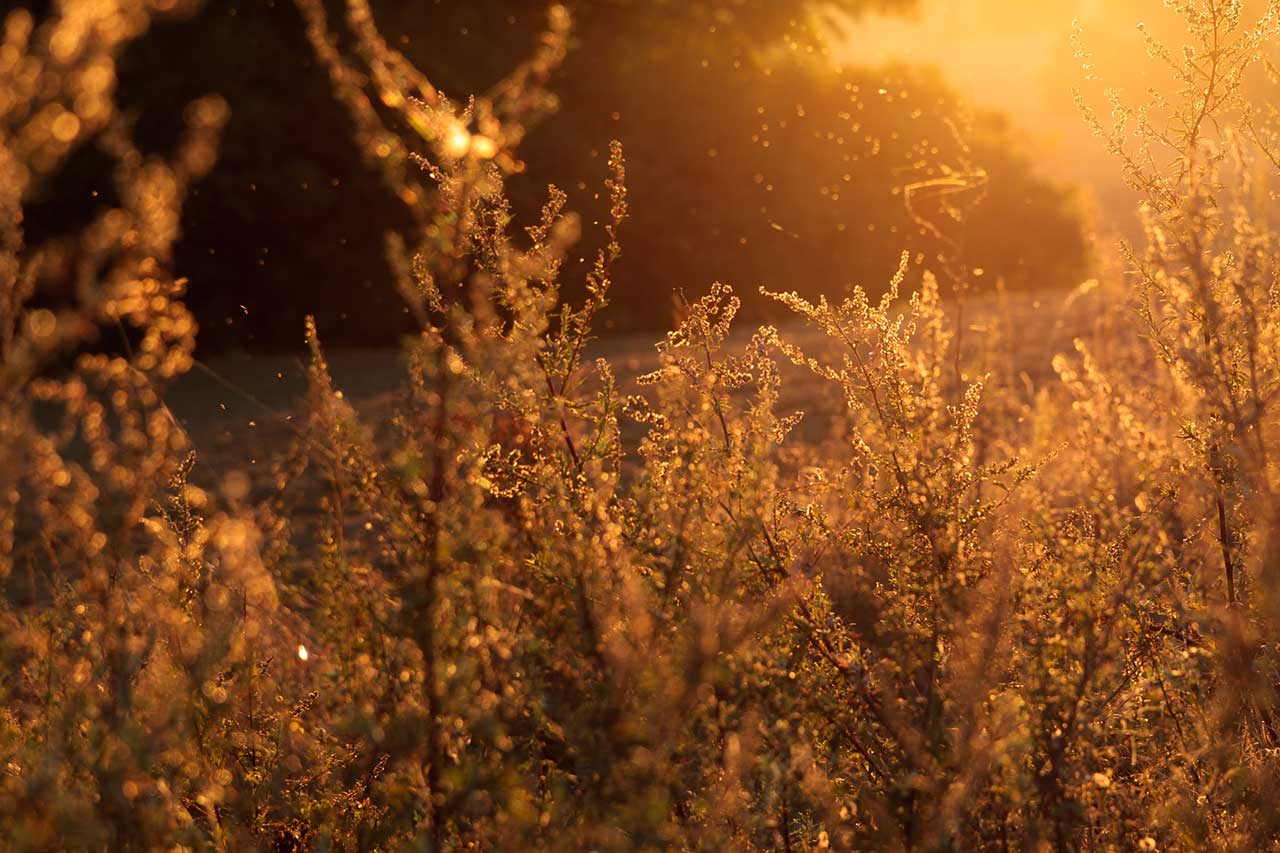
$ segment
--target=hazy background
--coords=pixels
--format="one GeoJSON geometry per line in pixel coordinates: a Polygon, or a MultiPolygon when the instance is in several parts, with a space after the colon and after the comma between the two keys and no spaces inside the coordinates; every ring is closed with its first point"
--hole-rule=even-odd
{"type": "MultiPolygon", "coordinates": [[[[983,287],[1037,290],[1071,287],[1090,274],[1095,235],[1131,229],[1134,200],[1119,181],[1117,164],[1087,131],[1071,99],[1077,85],[1094,104],[1108,85],[1138,97],[1152,81],[1137,21],[1178,44],[1178,23],[1159,0],[825,0],[566,0],[575,20],[573,51],[549,85],[562,98],[559,111],[533,129],[521,151],[529,168],[508,187],[518,221],[535,219],[550,182],[566,190],[587,225],[578,258],[589,259],[601,235],[589,226],[605,212],[599,194],[610,139],[621,139],[627,154],[632,210],[602,332],[666,329],[685,296],[694,297],[720,279],[744,296],[746,320],[771,320],[775,305],[757,294],[760,287],[839,297],[857,284],[873,292],[885,287],[904,249],[911,255],[913,281],[926,269],[961,271],[983,287]],[[909,188],[941,179],[960,182],[982,169],[986,186],[942,197],[919,192],[908,210],[909,188]],[[1070,41],[1078,18],[1100,79],[1088,80],[1070,41]]],[[[383,260],[384,234],[409,231],[406,213],[353,143],[351,123],[313,57],[291,0],[216,0],[188,19],[163,23],[129,49],[121,67],[120,98],[136,119],[138,139],[149,150],[167,151],[182,130],[182,104],[212,91],[225,96],[232,109],[218,165],[187,203],[174,265],[191,280],[189,302],[200,320],[202,348],[297,348],[305,315],[313,313],[330,344],[391,345],[412,327],[383,260]]],[[[536,45],[548,4],[542,0],[370,0],[379,26],[391,42],[452,97],[483,92],[536,45]]],[[[31,206],[28,227],[34,238],[72,226],[112,199],[111,181],[90,145],[68,167],[65,182],[31,206]]],[[[343,0],[325,0],[341,40],[343,0]]],[[[569,265],[565,293],[578,294],[580,266],[569,265]]],[[[18,0],[40,12],[49,0],[18,0]]]]}
{"type": "MultiPolygon", "coordinates": [[[[1131,230],[1135,197],[1125,187],[1116,165],[1082,122],[1072,94],[1076,89],[1105,117],[1108,110],[1102,97],[1105,88],[1115,88],[1137,102],[1151,86],[1167,91],[1170,78],[1157,61],[1148,58],[1139,23],[1164,44],[1181,45],[1183,22],[1159,0],[928,0],[896,17],[875,13],[847,22],[833,53],[842,61],[875,65],[904,63],[939,67],[948,82],[975,104],[1008,113],[1044,175],[1073,183],[1096,204],[1100,227],[1131,230]],[[1091,80],[1072,42],[1072,32],[1078,27],[1094,68],[1091,80]]],[[[1263,5],[1258,0],[1245,2],[1246,20],[1263,5]]]]}

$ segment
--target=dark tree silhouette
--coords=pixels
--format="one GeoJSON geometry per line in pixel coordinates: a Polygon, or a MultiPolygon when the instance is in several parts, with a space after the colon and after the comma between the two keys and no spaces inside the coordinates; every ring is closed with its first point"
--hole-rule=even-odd
{"type": "MultiPolygon", "coordinates": [[[[906,8],[907,0],[846,0],[817,4],[768,0],[581,0],[567,4],[574,18],[574,47],[551,87],[562,96],[563,109],[534,128],[523,150],[529,168],[510,187],[517,216],[531,217],[542,204],[548,180],[564,188],[589,222],[604,211],[597,192],[610,139],[624,142],[633,181],[632,212],[606,322],[616,327],[664,326],[677,292],[697,294],[718,278],[738,285],[755,315],[766,307],[750,297],[759,285],[805,293],[838,292],[854,282],[877,288],[905,248],[929,258],[952,246],[912,221],[901,187],[982,166],[989,176],[985,200],[969,211],[963,245],[984,246],[985,255],[958,259],[1018,286],[1070,282],[1084,263],[1083,241],[1069,195],[1037,178],[1004,125],[985,116],[971,121],[937,76],[909,69],[837,70],[826,55],[825,29],[866,11],[906,8]]],[[[180,131],[181,116],[174,107],[206,92],[221,92],[233,110],[220,161],[190,199],[175,262],[191,282],[190,302],[202,324],[202,346],[291,346],[299,344],[303,316],[314,313],[329,343],[386,344],[411,325],[382,258],[385,232],[410,227],[400,203],[360,161],[351,141],[350,121],[317,67],[294,4],[283,0],[222,0],[185,19],[160,24],[125,55],[120,100],[136,114],[140,142],[164,151],[180,131]]],[[[452,98],[484,91],[536,46],[548,6],[540,0],[372,0],[373,13],[387,38],[452,98]]],[[[32,213],[34,228],[82,214],[86,193],[56,192],[32,213]]],[[[68,174],[91,187],[97,166],[90,150],[68,174]]],[[[331,19],[342,36],[342,0],[328,0],[331,19]]],[[[595,236],[588,227],[581,256],[591,257],[595,236]]]]}

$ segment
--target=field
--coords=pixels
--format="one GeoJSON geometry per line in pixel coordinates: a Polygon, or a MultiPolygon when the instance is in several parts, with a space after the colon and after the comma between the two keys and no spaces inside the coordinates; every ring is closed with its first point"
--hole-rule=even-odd
{"type": "MultiPolygon", "coordinates": [[[[584,215],[553,185],[532,214],[522,204],[532,129],[557,111],[556,78],[582,33],[624,23],[637,44],[695,23],[773,63],[779,51],[822,57],[823,31],[788,25],[770,3],[701,1],[667,9],[552,4],[525,59],[473,98],[446,97],[406,55],[365,0],[294,0],[315,67],[349,116],[355,150],[401,208],[384,259],[413,329],[392,345],[326,344],[335,320],[305,319],[305,350],[201,347],[199,306],[179,266],[185,210],[215,166],[231,107],[212,94],[185,108],[185,131],[165,156],[139,146],[114,76],[128,45],[200,3],[69,0],[7,13],[0,43],[0,751],[0,850],[1280,850],[1280,647],[1280,468],[1272,457],[1280,383],[1280,116],[1276,107],[1280,6],[1197,0],[1166,4],[1186,46],[1149,39],[1147,57],[1171,82],[1134,102],[1118,91],[1104,120],[1081,98],[1081,115],[1141,203],[1139,236],[1077,252],[1057,199],[1016,156],[988,173],[948,117],[964,168],[939,163],[897,187],[890,228],[859,220],[859,237],[902,259],[856,287],[724,285],[626,291],[668,259],[690,270],[715,261],[719,244],[681,219],[674,232],[643,231],[644,264],[626,267],[629,225],[652,196],[635,192],[624,139],[599,152],[608,172],[584,215]],[[78,219],[48,213],[77,207],[67,183],[86,170],[115,184],[78,219]],[[686,240],[697,260],[660,251],[662,232],[686,240]],[[643,321],[666,312],[670,331],[645,330],[643,321]],[[1044,258],[1019,255],[1040,232],[1044,258]],[[1070,286],[1046,279],[1088,266],[1070,286]]],[[[837,268],[848,246],[811,258],[800,234],[766,219],[798,256],[759,270],[837,268]]],[[[860,0],[838,0],[837,12],[865,14],[860,0]]]]}

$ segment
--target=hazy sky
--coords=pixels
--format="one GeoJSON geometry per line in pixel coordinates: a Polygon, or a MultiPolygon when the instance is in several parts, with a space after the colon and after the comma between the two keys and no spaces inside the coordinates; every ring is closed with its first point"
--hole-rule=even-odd
{"type": "Polygon", "coordinates": [[[1140,21],[1176,43],[1180,23],[1157,0],[922,0],[920,12],[907,18],[874,16],[853,25],[840,56],[854,64],[874,65],[897,61],[938,66],[951,84],[978,105],[1009,112],[1020,132],[1030,141],[1046,174],[1091,188],[1105,206],[1128,204],[1115,164],[1082,123],[1071,93],[1077,86],[1094,103],[1105,86],[1115,86],[1138,96],[1155,80],[1156,66],[1147,56],[1137,26],[1140,21]],[[1099,80],[1088,80],[1071,42],[1074,21],[1079,21],[1086,46],[1093,52],[1099,80]]]}

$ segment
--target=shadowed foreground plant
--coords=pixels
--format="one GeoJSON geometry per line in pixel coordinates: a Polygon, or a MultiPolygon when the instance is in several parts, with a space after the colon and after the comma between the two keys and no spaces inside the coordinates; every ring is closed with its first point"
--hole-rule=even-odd
{"type": "MultiPolygon", "coordinates": [[[[140,153],[114,100],[116,58],[127,43],[148,28],[152,3],[67,1],[39,25],[23,9],[6,14],[0,53],[0,275],[0,574],[5,592],[0,644],[5,663],[0,689],[0,822],[6,847],[106,849],[155,843],[222,846],[253,843],[333,795],[329,765],[340,764],[346,749],[307,729],[304,691],[279,613],[271,526],[247,510],[219,506],[210,493],[192,484],[188,441],[161,399],[166,385],[190,367],[196,326],[180,300],[186,283],[166,271],[186,188],[210,167],[227,106],[214,96],[187,106],[188,133],[169,160],[140,153]],[[116,194],[79,229],[33,245],[24,238],[23,211],[77,150],[92,144],[113,161],[116,194]],[[98,354],[93,348],[102,334],[119,341],[125,355],[98,354]]],[[[241,473],[227,472],[229,492],[240,492],[241,473]]]]}

